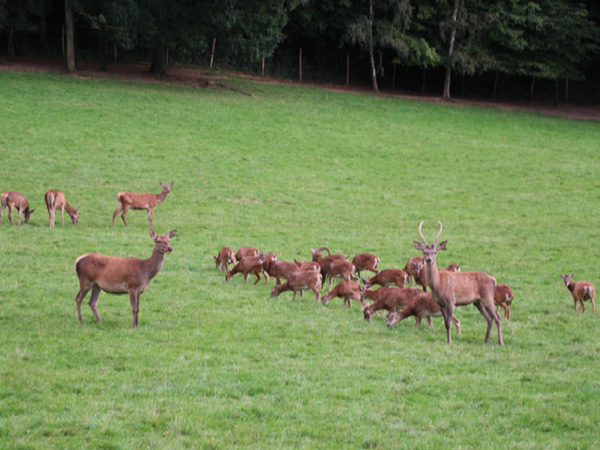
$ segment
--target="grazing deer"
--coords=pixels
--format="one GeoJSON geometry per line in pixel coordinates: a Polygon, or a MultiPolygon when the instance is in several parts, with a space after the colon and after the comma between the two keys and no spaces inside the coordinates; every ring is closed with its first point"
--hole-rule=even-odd
{"type": "MultiPolygon", "coordinates": [[[[428,323],[429,328],[433,330],[433,326],[431,318],[433,316],[442,316],[441,308],[433,299],[431,293],[420,293],[408,306],[401,311],[392,313],[387,317],[386,322],[387,326],[392,326],[401,321],[411,316],[415,316],[416,320],[415,327],[420,327],[423,317],[425,317],[428,323]]],[[[458,334],[461,334],[460,322],[453,314],[452,320],[457,330],[458,334]]]]}
{"type": "MultiPolygon", "coordinates": [[[[332,255],[330,250],[326,247],[322,246],[316,250],[310,249],[312,256],[312,261],[316,262],[319,264],[324,284],[329,274],[330,262],[337,260],[341,260],[346,261],[348,260],[345,255],[337,254],[332,255]],[[328,257],[327,255],[324,259],[321,253],[325,249],[328,253],[328,257]]],[[[331,289],[332,278],[330,277],[329,289],[331,289]]]]}
{"type": "Polygon", "coordinates": [[[222,271],[224,270],[228,270],[228,264],[236,264],[236,259],[232,249],[228,247],[223,247],[219,252],[217,256],[212,255],[215,260],[216,268],[222,271]]]}
{"type": "Polygon", "coordinates": [[[577,311],[577,304],[580,303],[581,307],[579,312],[584,313],[585,311],[584,300],[590,300],[593,308],[593,314],[596,315],[595,304],[595,289],[591,282],[581,281],[574,283],[572,279],[574,275],[560,275],[573,297],[575,311],[577,311]]]}
{"type": "Polygon", "coordinates": [[[275,286],[271,291],[271,297],[274,298],[278,296],[283,292],[290,290],[293,291],[293,299],[295,302],[297,292],[310,289],[315,293],[317,303],[320,299],[321,295],[319,291],[321,287],[322,279],[321,273],[313,270],[307,271],[297,271],[292,273],[285,283],[284,283],[279,286],[275,286]]]}
{"type": "Polygon", "coordinates": [[[513,299],[513,291],[511,287],[507,285],[503,284],[498,284],[494,295],[494,299],[496,306],[496,312],[498,312],[500,306],[503,308],[505,313],[505,319],[509,320],[510,316],[510,310],[513,299]]]}
{"type": "Polygon", "coordinates": [[[260,250],[255,247],[243,247],[239,248],[235,255],[236,260],[239,261],[247,257],[258,257],[260,254],[260,250]]]}
{"type": "Polygon", "coordinates": [[[409,278],[409,276],[404,270],[400,269],[386,269],[381,271],[376,275],[364,281],[365,288],[369,289],[374,285],[378,284],[384,287],[389,287],[392,283],[399,287],[404,288],[409,278]]]}
{"type": "Polygon", "coordinates": [[[342,281],[337,285],[326,295],[322,297],[322,302],[325,307],[334,297],[339,297],[344,299],[344,305],[351,309],[351,304],[350,299],[354,299],[364,305],[361,299],[360,283],[352,281],[342,281]]]}
{"type": "Polygon", "coordinates": [[[8,191],[1,194],[0,226],[2,221],[2,217],[5,209],[8,205],[8,216],[11,223],[14,227],[14,223],[12,219],[12,213],[15,207],[18,211],[18,225],[21,225],[22,214],[25,214],[25,223],[28,223],[32,213],[36,210],[30,209],[28,201],[24,194],[14,191],[8,191]]]}
{"type": "Polygon", "coordinates": [[[101,291],[113,294],[129,294],[133,314],[132,328],[136,328],[138,324],[138,317],[140,296],[149,285],[151,280],[159,273],[163,265],[165,254],[173,251],[170,241],[177,231],[171,230],[167,235],[159,236],[152,229],[149,234],[154,241],[154,250],[151,257],[146,260],[134,257],[126,258],[107,256],[95,253],[85,254],[76,259],[75,266],[80,285],[80,289],[76,297],[78,320],[82,323],[81,310],[81,303],[91,288],[92,292],[89,304],[97,321],[101,320],[98,312],[97,305],[101,291]]]}
{"type": "Polygon", "coordinates": [[[265,260],[265,254],[261,254],[257,257],[246,257],[238,261],[231,271],[226,270],[226,282],[229,283],[234,275],[238,273],[242,273],[244,277],[244,283],[247,284],[248,278],[252,272],[256,277],[255,286],[260,280],[260,274],[262,273],[265,279],[266,284],[268,285],[269,277],[268,273],[264,269],[263,264],[265,260]]]}
{"type": "Polygon", "coordinates": [[[489,342],[493,322],[495,323],[498,331],[499,345],[504,345],[499,317],[494,308],[494,294],[496,286],[496,280],[491,276],[483,272],[455,272],[438,270],[436,263],[436,255],[441,250],[445,250],[448,241],[444,241],[438,245],[437,242],[442,232],[442,223],[438,221],[440,228],[433,244],[429,245],[423,235],[422,230],[423,221],[419,227],[419,232],[424,244],[414,240],[415,247],[423,252],[426,264],[428,284],[431,290],[433,298],[440,306],[444,319],[447,332],[447,342],[449,346],[452,342],[451,337],[451,319],[456,306],[474,304],[478,309],[487,322],[487,328],[485,342],[489,342]]]}
{"type": "Polygon", "coordinates": [[[78,225],[79,213],[80,208],[74,209],[66,200],[64,193],[56,190],[48,190],[45,195],[44,198],[49,215],[50,225],[51,229],[55,224],[55,214],[57,209],[61,209],[61,222],[64,227],[64,216],[65,208],[71,219],[74,225],[78,225]]]}
{"type": "Polygon", "coordinates": [[[159,181],[159,185],[163,188],[160,194],[144,193],[120,192],[117,196],[119,207],[114,211],[113,215],[112,224],[114,225],[115,218],[122,210],[121,218],[127,227],[126,216],[129,209],[138,210],[147,210],[148,212],[149,228],[152,229],[152,224],[153,212],[157,205],[163,201],[171,191],[174,182],[166,185],[159,181]]]}

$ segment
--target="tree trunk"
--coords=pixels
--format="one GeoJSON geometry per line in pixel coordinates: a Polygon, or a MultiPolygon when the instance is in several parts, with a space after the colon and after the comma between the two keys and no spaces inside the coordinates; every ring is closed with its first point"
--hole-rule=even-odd
{"type": "Polygon", "coordinates": [[[558,106],[558,98],[559,94],[558,83],[558,78],[555,79],[554,88],[554,103],[553,101],[554,107],[556,107],[558,106]]]}
{"type": "Polygon", "coordinates": [[[450,90],[451,80],[451,76],[452,68],[451,70],[452,59],[453,55],[456,36],[456,24],[458,13],[459,4],[459,0],[455,0],[454,5],[452,17],[452,30],[450,38],[449,48],[448,55],[449,56],[448,67],[446,68],[446,72],[444,85],[443,96],[444,99],[451,99],[450,90]]]}
{"type": "Polygon", "coordinates": [[[346,63],[346,84],[348,87],[349,83],[350,67],[350,56],[349,52],[347,52],[346,63]]]}
{"type": "Polygon", "coordinates": [[[76,70],[75,60],[74,39],[74,27],[73,14],[70,2],[70,0],[65,0],[65,30],[66,52],[66,70],[69,72],[75,72],[76,70]]]}
{"type": "Polygon", "coordinates": [[[530,89],[530,96],[529,100],[532,101],[533,101],[534,89],[535,81],[535,77],[532,76],[531,80],[530,89]]]}
{"type": "Polygon", "coordinates": [[[569,102],[568,101],[569,89],[569,78],[570,77],[566,76],[565,81],[565,103],[569,102]]]}
{"type": "Polygon", "coordinates": [[[373,32],[374,10],[374,6],[373,1],[375,0],[370,0],[369,30],[369,56],[371,67],[371,72],[373,89],[375,94],[379,94],[379,90],[378,86],[377,79],[376,67],[374,57],[374,43],[373,32]]]}
{"type": "Polygon", "coordinates": [[[266,58],[262,57],[261,66],[261,76],[264,77],[265,75],[265,59],[266,58]]]}
{"type": "Polygon", "coordinates": [[[154,47],[153,52],[153,57],[151,65],[149,72],[161,75],[165,75],[167,74],[166,70],[166,66],[164,46],[161,42],[157,42],[154,47]]]}
{"type": "Polygon", "coordinates": [[[8,31],[7,54],[9,58],[15,57],[14,56],[14,28],[10,27],[8,31]]]}
{"type": "Polygon", "coordinates": [[[396,65],[397,64],[393,63],[393,73],[392,86],[393,90],[395,90],[396,78],[396,65]]]}
{"type": "Polygon", "coordinates": [[[211,68],[212,70],[214,59],[215,50],[216,42],[216,37],[213,38],[213,39],[211,55],[209,68],[211,68]]]}
{"type": "Polygon", "coordinates": [[[303,81],[302,62],[302,49],[300,46],[299,51],[299,81],[301,82],[303,81]]]}
{"type": "Polygon", "coordinates": [[[425,68],[423,68],[422,82],[421,91],[423,95],[425,93],[426,77],[427,69],[425,68]]]}

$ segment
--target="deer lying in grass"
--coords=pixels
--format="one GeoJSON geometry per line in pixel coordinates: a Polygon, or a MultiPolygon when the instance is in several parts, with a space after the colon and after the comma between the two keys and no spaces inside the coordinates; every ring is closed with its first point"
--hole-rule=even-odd
{"type": "Polygon", "coordinates": [[[291,274],[287,281],[279,286],[275,286],[270,293],[272,298],[276,297],[282,293],[289,290],[293,291],[293,300],[295,301],[297,292],[310,289],[315,293],[317,303],[321,297],[319,290],[321,288],[322,278],[320,272],[310,270],[308,271],[297,271],[291,274]]]}
{"type": "Polygon", "coordinates": [[[326,295],[322,297],[322,302],[325,307],[334,297],[339,297],[344,299],[344,305],[351,309],[351,298],[363,304],[361,300],[360,284],[358,282],[350,281],[342,281],[337,285],[326,295]]]}
{"type": "Polygon", "coordinates": [[[571,293],[574,300],[574,307],[577,312],[577,303],[581,305],[580,311],[584,314],[585,310],[584,300],[590,300],[593,308],[593,314],[596,315],[595,304],[595,289],[591,282],[581,281],[574,283],[572,279],[574,275],[560,275],[568,289],[571,293]]]}
{"type": "Polygon", "coordinates": [[[393,284],[399,287],[404,288],[410,276],[404,270],[398,269],[387,269],[381,271],[376,275],[364,281],[365,288],[370,289],[374,285],[380,285],[384,287],[387,287],[393,284]]]}
{"type": "Polygon", "coordinates": [[[232,249],[228,247],[222,247],[217,256],[212,255],[215,261],[216,268],[222,271],[224,270],[228,270],[228,264],[236,264],[236,259],[232,249]]]}
{"type": "Polygon", "coordinates": [[[248,276],[252,273],[256,276],[256,280],[254,284],[255,286],[260,280],[260,274],[262,273],[268,285],[269,275],[264,271],[263,264],[265,257],[264,253],[257,257],[247,257],[239,260],[230,272],[228,269],[226,272],[226,282],[229,282],[235,274],[242,273],[244,277],[244,283],[247,284],[248,276]]]}
{"type": "Polygon", "coordinates": [[[129,294],[133,315],[132,328],[136,328],[138,324],[138,317],[140,296],[149,285],[151,280],[162,270],[165,254],[173,251],[170,241],[177,231],[173,230],[166,235],[158,236],[152,229],[149,234],[154,241],[154,250],[151,257],[145,260],[133,257],[129,258],[106,256],[95,253],[85,254],[76,259],[75,266],[80,285],[80,289],[76,297],[78,321],[82,323],[81,310],[81,303],[91,288],[92,292],[89,304],[97,321],[101,321],[97,307],[99,296],[102,291],[113,294],[129,294]]]}
{"type": "Polygon", "coordinates": [[[483,272],[455,272],[438,270],[436,263],[437,252],[446,248],[447,240],[438,245],[437,241],[441,235],[443,227],[440,221],[438,221],[440,229],[433,243],[429,245],[421,232],[423,221],[419,227],[419,233],[424,243],[414,241],[415,247],[424,253],[426,265],[428,282],[434,300],[440,306],[444,319],[447,332],[447,343],[451,345],[451,319],[456,306],[474,304],[478,309],[487,322],[487,328],[485,342],[489,342],[492,326],[495,322],[498,332],[499,345],[504,345],[499,317],[494,308],[494,294],[496,286],[496,280],[491,276],[483,272]]]}
{"type": "Polygon", "coordinates": [[[14,223],[12,219],[12,212],[15,207],[18,211],[18,224],[20,227],[22,216],[24,213],[26,225],[29,222],[31,215],[35,210],[34,209],[30,209],[28,201],[24,194],[14,191],[8,191],[1,194],[0,198],[1,202],[0,217],[0,226],[2,222],[2,218],[5,208],[8,207],[8,216],[11,223],[14,227],[14,223]]]}
{"type": "Polygon", "coordinates": [[[153,212],[157,205],[163,201],[171,191],[174,182],[166,185],[159,181],[159,185],[163,188],[160,194],[144,193],[120,192],[117,196],[119,204],[118,208],[113,213],[112,225],[114,225],[115,218],[122,210],[121,218],[127,227],[126,216],[129,209],[138,210],[147,210],[148,212],[149,228],[152,229],[153,212]]]}
{"type": "Polygon", "coordinates": [[[78,225],[79,213],[79,206],[76,210],[67,202],[63,192],[55,190],[48,190],[45,195],[44,198],[49,215],[50,227],[54,227],[56,210],[61,209],[61,222],[64,227],[64,216],[65,208],[74,225],[78,225]]]}
{"type": "MultiPolygon", "coordinates": [[[[436,316],[434,317],[442,316],[441,308],[433,299],[431,293],[422,293],[416,296],[412,302],[401,311],[392,313],[387,317],[386,324],[391,327],[400,321],[414,315],[416,319],[415,327],[420,327],[423,317],[425,317],[431,330],[433,328],[431,317],[436,316]]],[[[461,334],[460,321],[453,315],[451,320],[455,324],[458,334],[461,334]]]]}
{"type": "Polygon", "coordinates": [[[358,254],[352,259],[352,263],[355,267],[358,275],[360,278],[360,270],[368,270],[374,272],[375,274],[379,273],[378,267],[380,262],[380,258],[373,254],[369,253],[361,253],[363,254],[358,254]]]}
{"type": "Polygon", "coordinates": [[[385,287],[375,290],[365,289],[362,285],[360,289],[361,295],[361,303],[363,303],[363,312],[365,320],[369,322],[374,314],[380,310],[387,310],[389,314],[397,311],[399,307],[404,307],[411,303],[415,297],[422,294],[421,290],[414,288],[407,288],[385,287]],[[366,303],[366,298],[374,300],[373,304],[366,303]]]}
{"type": "Polygon", "coordinates": [[[503,308],[505,313],[505,318],[508,320],[510,317],[510,310],[513,299],[513,291],[511,287],[507,285],[503,284],[497,284],[494,296],[494,300],[496,305],[496,312],[498,312],[500,306],[503,308]]]}

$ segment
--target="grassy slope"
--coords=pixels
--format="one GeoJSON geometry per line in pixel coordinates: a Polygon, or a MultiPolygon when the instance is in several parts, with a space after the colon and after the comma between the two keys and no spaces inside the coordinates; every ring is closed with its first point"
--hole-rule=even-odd
{"type": "Polygon", "coordinates": [[[598,285],[598,213],[600,128],[597,124],[487,109],[462,108],[293,87],[246,84],[258,100],[234,93],[75,79],[59,76],[0,72],[0,189],[25,192],[36,211],[28,227],[11,228],[5,215],[0,235],[0,446],[6,448],[234,448],[507,448],[598,448],[600,318],[573,312],[570,297],[557,274],[571,272],[598,285]],[[414,329],[411,321],[388,330],[380,319],[365,324],[356,303],[350,312],[335,300],[326,308],[315,304],[312,294],[293,304],[288,294],[272,301],[265,285],[247,286],[237,277],[227,286],[211,260],[221,246],[255,245],[278,254],[280,259],[309,258],[309,249],[324,245],[348,255],[367,250],[379,254],[384,268],[401,266],[416,252],[412,244],[421,219],[427,236],[435,235],[437,218],[443,221],[449,250],[439,256],[440,265],[456,261],[466,270],[484,270],[514,287],[516,297],[510,322],[502,321],[506,347],[484,344],[485,322],[472,307],[458,311],[464,333],[447,349],[441,320],[434,320],[436,330],[414,329]],[[158,180],[175,183],[172,193],[154,214],[156,232],[179,229],[164,268],[141,299],[140,327],[132,332],[128,298],[102,294],[99,305],[103,323],[96,323],[87,305],[83,309],[84,325],[77,324],[74,299],[78,286],[72,263],[79,254],[92,251],[123,256],[150,256],[152,246],[144,212],[129,213],[129,228],[109,223],[120,190],[159,192],[158,180]],[[80,225],[49,229],[42,197],[47,188],[62,189],[71,203],[81,207],[80,225]]]}

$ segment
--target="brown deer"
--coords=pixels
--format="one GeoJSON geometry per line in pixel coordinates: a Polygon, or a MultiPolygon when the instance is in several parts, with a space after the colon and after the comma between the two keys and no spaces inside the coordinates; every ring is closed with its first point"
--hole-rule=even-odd
{"type": "Polygon", "coordinates": [[[235,255],[236,260],[239,261],[247,257],[257,257],[261,254],[260,253],[259,249],[255,247],[243,247],[239,248],[235,255]]]}
{"type": "Polygon", "coordinates": [[[329,277],[329,285],[328,290],[330,292],[333,278],[340,278],[346,281],[352,281],[350,280],[358,281],[359,279],[355,274],[356,268],[351,262],[346,259],[336,259],[329,261],[325,271],[326,275],[323,276],[323,284],[324,286],[327,277],[329,277]]]}
{"type": "Polygon", "coordinates": [[[387,287],[393,284],[399,287],[404,288],[409,278],[409,276],[404,270],[400,269],[386,269],[381,271],[376,275],[364,281],[365,288],[369,289],[374,285],[380,285],[384,287],[387,287]]]}
{"type": "Polygon", "coordinates": [[[101,321],[98,311],[97,305],[101,291],[113,294],[129,294],[133,314],[132,328],[136,328],[138,324],[138,317],[140,296],[149,285],[151,280],[161,271],[164,262],[165,254],[173,251],[170,241],[177,231],[172,229],[167,235],[161,236],[155,234],[154,230],[150,230],[150,235],[154,242],[154,250],[150,258],[146,259],[132,257],[126,258],[107,256],[95,253],[85,254],[76,259],[75,266],[80,285],[80,289],[76,297],[78,321],[82,323],[81,305],[89,290],[92,290],[89,304],[97,321],[101,321]]]}
{"type": "Polygon", "coordinates": [[[271,298],[278,297],[281,293],[289,290],[293,291],[293,300],[295,301],[297,292],[310,289],[315,293],[317,303],[320,299],[321,295],[319,291],[321,287],[322,279],[321,273],[313,270],[307,271],[297,271],[291,274],[287,281],[279,286],[274,287],[271,292],[271,298]]]}
{"type": "Polygon", "coordinates": [[[447,343],[451,346],[451,319],[456,306],[474,304],[478,309],[487,322],[487,328],[485,342],[489,342],[493,323],[495,323],[498,331],[499,345],[504,345],[499,317],[494,308],[494,294],[496,286],[496,280],[491,276],[483,272],[455,272],[438,270],[436,263],[436,258],[438,251],[446,249],[447,241],[437,244],[443,228],[442,223],[438,221],[440,229],[433,243],[429,245],[423,235],[422,230],[423,221],[419,227],[419,232],[424,244],[414,240],[415,247],[423,252],[426,265],[428,282],[433,298],[440,307],[443,315],[447,332],[447,343]]]}
{"type": "Polygon", "coordinates": [[[577,312],[577,304],[581,304],[580,312],[583,313],[585,312],[584,300],[590,300],[593,308],[593,314],[596,315],[595,304],[595,289],[592,283],[585,281],[580,281],[575,283],[571,280],[575,275],[560,275],[568,289],[571,293],[574,300],[574,307],[577,312]]]}
{"type": "Polygon", "coordinates": [[[409,281],[412,279],[414,283],[417,283],[417,278],[420,270],[424,265],[424,256],[416,256],[409,258],[403,270],[409,275],[409,281]]]}
{"type": "Polygon", "coordinates": [[[352,264],[356,267],[356,271],[359,277],[361,276],[360,273],[361,270],[368,270],[376,274],[380,272],[378,268],[380,262],[380,258],[373,254],[369,253],[362,253],[356,255],[352,260],[352,264]]]}
{"type": "Polygon", "coordinates": [[[496,312],[498,312],[500,306],[503,308],[505,313],[505,319],[509,320],[510,316],[510,310],[513,299],[513,291],[511,287],[507,285],[503,284],[498,284],[494,295],[494,299],[496,306],[496,312]]]}
{"type": "Polygon", "coordinates": [[[321,269],[320,266],[317,262],[313,261],[306,261],[302,262],[297,260],[294,260],[295,264],[297,265],[300,270],[312,270],[319,271],[319,273],[321,269]]]}
{"type": "Polygon", "coordinates": [[[76,210],[67,202],[63,192],[51,189],[46,192],[44,198],[49,215],[50,225],[51,229],[55,224],[55,214],[57,209],[61,209],[61,222],[64,227],[64,216],[65,208],[74,225],[78,225],[79,215],[79,206],[76,210]]]}
{"type": "MultiPolygon", "coordinates": [[[[431,293],[421,293],[415,297],[413,301],[401,311],[392,313],[387,317],[386,322],[387,326],[392,326],[401,321],[411,316],[415,316],[416,320],[415,327],[420,327],[423,317],[425,317],[428,323],[429,328],[433,329],[431,318],[432,317],[442,316],[441,308],[433,299],[431,293]]],[[[460,322],[453,314],[452,320],[457,330],[458,334],[461,334],[460,322]]]]}
{"type": "Polygon", "coordinates": [[[152,229],[152,224],[153,212],[157,205],[163,201],[171,191],[174,182],[166,185],[159,181],[159,185],[163,188],[160,194],[144,193],[120,192],[117,196],[119,207],[114,211],[113,215],[112,224],[114,225],[115,218],[122,210],[121,218],[127,227],[126,216],[129,209],[138,210],[147,210],[148,212],[149,228],[152,229]]]}
{"type": "MultiPolygon", "coordinates": [[[[424,263],[419,270],[415,281],[417,285],[421,286],[424,292],[427,292],[428,281],[427,280],[427,270],[424,263]]],[[[449,264],[444,270],[448,271],[457,272],[461,272],[460,266],[456,264],[449,264]]]]}
{"type": "Polygon", "coordinates": [[[268,286],[269,277],[268,273],[264,269],[263,264],[265,260],[265,254],[261,254],[257,257],[247,257],[239,260],[230,272],[228,269],[226,272],[226,282],[229,283],[233,276],[238,273],[242,273],[244,277],[244,283],[247,284],[248,278],[252,272],[256,277],[255,286],[260,280],[260,274],[262,273],[265,278],[265,281],[268,286]]]}
{"type": "Polygon", "coordinates": [[[381,310],[387,310],[389,315],[397,311],[399,307],[404,307],[410,304],[415,297],[423,294],[421,290],[412,288],[383,287],[376,290],[365,289],[364,286],[360,286],[361,300],[363,304],[363,312],[365,320],[369,322],[374,314],[381,310]],[[374,301],[371,305],[365,301],[366,297],[374,301]]]}
{"type": "MultiPolygon", "coordinates": [[[[323,279],[323,286],[329,274],[330,262],[337,260],[349,261],[345,255],[337,254],[332,255],[330,250],[326,247],[322,246],[316,250],[310,249],[312,256],[312,261],[317,262],[321,268],[321,272],[323,279]],[[324,259],[321,253],[325,249],[328,253],[328,257],[327,255],[324,259]]],[[[329,290],[331,288],[332,278],[330,278],[329,290]]]]}
{"type": "Polygon", "coordinates": [[[24,194],[14,191],[8,191],[1,194],[0,225],[1,227],[3,213],[6,207],[8,207],[8,216],[11,223],[14,227],[14,223],[12,219],[12,213],[15,207],[18,211],[18,224],[20,227],[22,216],[24,213],[26,225],[28,223],[31,215],[36,209],[30,209],[28,201],[24,194]]]}
{"type": "Polygon", "coordinates": [[[358,282],[350,281],[342,281],[337,285],[326,295],[322,297],[322,302],[325,307],[334,297],[339,297],[344,299],[344,305],[351,309],[351,304],[350,300],[353,299],[363,304],[361,300],[360,284],[358,282]]]}
{"type": "Polygon", "coordinates": [[[224,270],[228,270],[228,264],[236,264],[236,259],[232,249],[228,247],[222,247],[217,256],[212,255],[215,261],[216,268],[222,271],[224,270]]]}

